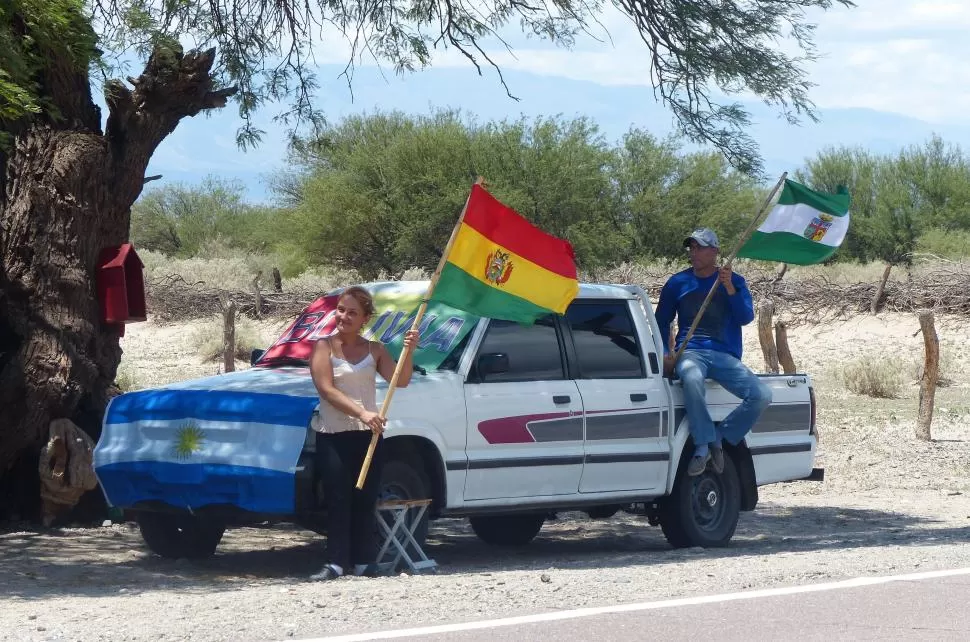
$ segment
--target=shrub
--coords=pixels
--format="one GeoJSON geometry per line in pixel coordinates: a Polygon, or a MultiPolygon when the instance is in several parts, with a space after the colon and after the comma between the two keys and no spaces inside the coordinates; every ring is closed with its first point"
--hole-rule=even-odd
{"type": "MultiPolygon", "coordinates": [[[[223,360],[223,320],[221,316],[216,316],[195,330],[190,337],[191,344],[199,355],[203,362],[223,360]]],[[[236,318],[235,331],[235,359],[248,361],[252,350],[260,345],[261,341],[257,328],[248,318],[240,316],[236,318]]]]}
{"type": "Polygon", "coordinates": [[[970,255],[970,231],[960,230],[946,230],[935,228],[926,231],[917,241],[917,252],[950,259],[964,259],[970,255]]]}
{"type": "Polygon", "coordinates": [[[120,366],[116,374],[115,384],[122,393],[138,390],[142,388],[142,386],[133,372],[125,366],[120,366]]]}
{"type": "Polygon", "coordinates": [[[905,366],[899,358],[874,355],[866,355],[846,365],[841,371],[841,379],[849,390],[857,394],[878,398],[896,398],[901,395],[904,379],[905,366]]]}

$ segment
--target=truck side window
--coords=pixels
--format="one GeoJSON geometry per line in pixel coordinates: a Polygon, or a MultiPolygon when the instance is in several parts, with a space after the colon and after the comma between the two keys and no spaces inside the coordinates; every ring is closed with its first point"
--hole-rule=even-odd
{"type": "Polygon", "coordinates": [[[630,378],[642,378],[646,376],[635,327],[626,301],[575,302],[567,309],[566,318],[570,327],[577,355],[580,378],[589,379],[630,378]]]}
{"type": "Polygon", "coordinates": [[[482,383],[551,380],[565,380],[565,370],[554,318],[547,315],[531,325],[523,325],[513,322],[494,319],[490,321],[471,372],[471,380],[482,383]],[[492,362],[492,368],[495,372],[483,373],[478,370],[483,356],[492,362]]]}

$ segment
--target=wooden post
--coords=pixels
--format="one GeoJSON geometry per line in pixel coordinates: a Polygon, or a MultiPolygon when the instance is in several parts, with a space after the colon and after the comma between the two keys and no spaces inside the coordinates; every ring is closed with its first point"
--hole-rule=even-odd
{"type": "Polygon", "coordinates": [[[274,267],[272,271],[272,275],[274,286],[275,292],[280,293],[282,292],[282,281],[281,274],[278,268],[274,267]]]}
{"type": "Polygon", "coordinates": [[[775,272],[775,276],[773,280],[773,285],[778,283],[782,280],[786,273],[788,268],[788,263],[779,263],[777,267],[775,272]]]}
{"type": "Polygon", "coordinates": [[[261,271],[258,271],[251,284],[254,295],[254,316],[257,320],[261,318],[263,301],[259,286],[259,280],[261,276],[261,271]]]}
{"type": "Polygon", "coordinates": [[[775,338],[778,360],[784,373],[787,374],[794,374],[798,371],[789,348],[787,337],[787,329],[786,324],[780,320],[775,325],[775,338]]]}
{"type": "MultiPolygon", "coordinates": [[[[753,218],[723,265],[723,267],[730,267],[737,254],[756,229],[762,218],[787,178],[787,172],[784,172],[767,197],[759,210],[753,218]]],[[[694,333],[703,315],[710,303],[720,284],[716,279],[713,285],[695,316],[693,321],[686,334],[682,344],[674,355],[673,364],[676,364],[694,333]]]]}
{"type": "Polygon", "coordinates": [[[935,327],[933,311],[925,310],[918,314],[922,334],[924,339],[925,362],[920,382],[919,401],[916,429],[916,437],[927,441],[931,440],[931,427],[933,415],[935,394],[939,373],[939,342],[935,327]]]}
{"type": "Polygon", "coordinates": [[[224,323],[223,344],[223,349],[224,373],[233,372],[235,368],[235,326],[236,306],[235,301],[231,300],[225,295],[221,295],[220,300],[223,316],[224,323]]]}
{"type": "MultiPolygon", "coordinates": [[[[463,207],[458,220],[445,247],[435,271],[432,275],[426,292],[410,329],[418,331],[422,319],[449,255],[455,243],[460,228],[464,220],[471,196],[471,192],[463,207]]],[[[405,359],[406,353],[402,351],[384,397],[379,413],[380,417],[386,417],[389,406],[397,385],[405,359]]],[[[356,489],[362,489],[377,445],[378,434],[374,433],[372,437],[356,483],[356,489]]],[[[480,177],[474,185],[482,185],[484,181],[480,177]]]]}
{"type": "Polygon", "coordinates": [[[766,371],[775,374],[779,373],[779,358],[772,331],[772,320],[774,313],[774,303],[769,299],[765,299],[759,304],[758,315],[758,329],[759,339],[765,363],[766,371]]]}
{"type": "Polygon", "coordinates": [[[892,267],[892,264],[887,264],[884,271],[875,293],[872,299],[870,308],[872,316],[878,314],[885,292],[885,288],[889,278],[892,267]]]}

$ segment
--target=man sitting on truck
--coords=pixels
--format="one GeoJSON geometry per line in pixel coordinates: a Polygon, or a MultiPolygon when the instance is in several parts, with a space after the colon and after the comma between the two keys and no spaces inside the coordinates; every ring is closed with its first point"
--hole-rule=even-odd
{"type": "Polygon", "coordinates": [[[665,348],[664,367],[665,376],[672,376],[674,369],[682,383],[685,408],[695,449],[687,468],[688,475],[695,476],[703,473],[709,462],[716,473],[721,474],[724,465],[723,440],[735,446],[739,444],[771,401],[771,391],[742,361],[742,327],[754,319],[752,299],[744,278],[732,272],[730,267],[717,267],[719,244],[717,235],[710,228],[699,228],[683,241],[690,258],[691,267],[670,277],[663,287],[655,314],[665,348]],[[716,428],[713,422],[705,400],[706,378],[710,378],[743,401],[716,428]],[[673,361],[675,351],[681,345],[703,302],[716,282],[719,286],[677,363],[673,361]],[[670,328],[676,312],[678,331],[674,347],[670,345],[670,328]]]}

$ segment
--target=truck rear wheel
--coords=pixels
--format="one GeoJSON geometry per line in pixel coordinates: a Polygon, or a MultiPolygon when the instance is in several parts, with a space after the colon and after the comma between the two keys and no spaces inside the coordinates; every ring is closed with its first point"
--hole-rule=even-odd
{"type": "Polygon", "coordinates": [[[660,517],[661,528],[668,542],[675,548],[700,547],[725,547],[733,536],[739,519],[741,494],[740,483],[736,467],[731,457],[726,455],[724,471],[719,475],[708,469],[696,477],[689,477],[686,472],[686,466],[682,466],[671,495],[663,501],[660,517]]]}
{"type": "Polygon", "coordinates": [[[471,517],[470,522],[473,530],[478,537],[487,544],[499,546],[520,546],[530,543],[537,535],[543,526],[545,519],[544,515],[520,514],[491,516],[471,517]]]}
{"type": "Polygon", "coordinates": [[[159,512],[141,512],[136,516],[143,539],[151,551],[163,557],[173,559],[181,558],[194,559],[204,559],[213,555],[226,529],[223,525],[191,515],[159,512]]]}

